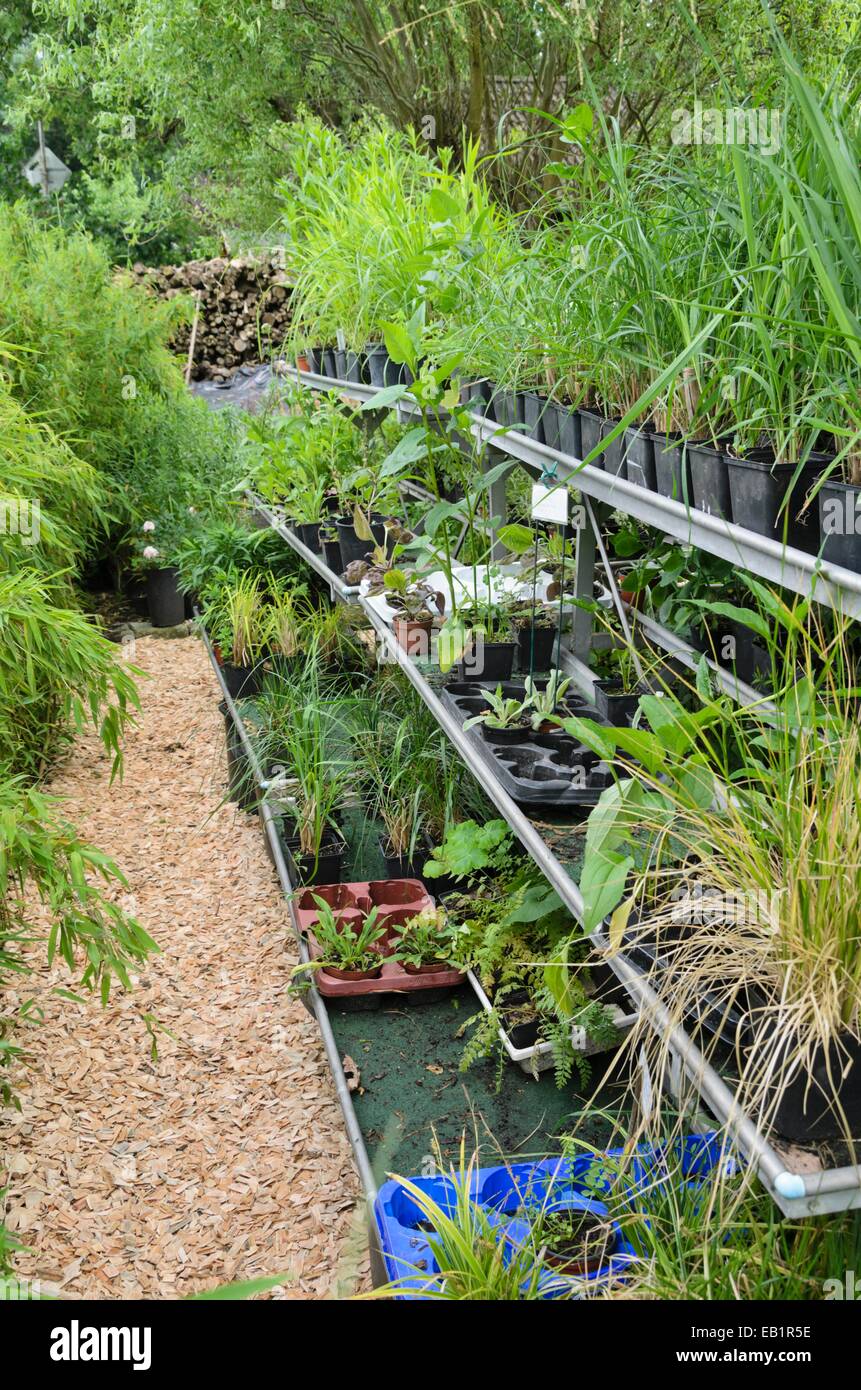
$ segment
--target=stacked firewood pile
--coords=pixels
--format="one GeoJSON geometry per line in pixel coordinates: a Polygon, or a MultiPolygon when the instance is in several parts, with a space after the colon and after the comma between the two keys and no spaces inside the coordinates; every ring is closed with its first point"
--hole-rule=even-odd
{"type": "MultiPolygon", "coordinates": [[[[183,265],[151,268],[137,262],[133,268],[134,278],[158,296],[172,298],[180,294],[201,296],[195,337],[191,379],[198,380],[206,378],[223,379],[231,376],[239,366],[268,360],[271,348],[279,349],[289,328],[290,290],[285,272],[275,259],[243,257],[196,260],[183,265]]],[[[189,323],[179,331],[173,345],[177,352],[187,355],[193,327],[189,323]]]]}

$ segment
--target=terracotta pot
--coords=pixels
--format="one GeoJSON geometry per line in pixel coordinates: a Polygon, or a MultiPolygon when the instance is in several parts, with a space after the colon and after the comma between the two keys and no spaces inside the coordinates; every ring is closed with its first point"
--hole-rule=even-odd
{"type": "Polygon", "coordinates": [[[415,620],[398,618],[394,620],[393,629],[396,640],[401,647],[408,655],[426,658],[430,657],[431,645],[432,619],[422,620],[415,620]]]}
{"type": "Polygon", "coordinates": [[[325,973],[336,979],[347,981],[354,981],[375,979],[380,976],[382,969],[382,964],[374,969],[369,971],[347,970],[342,970],[332,966],[325,967],[325,973]]]}
{"type": "Polygon", "coordinates": [[[445,969],[449,968],[445,961],[440,960],[426,963],[416,966],[402,961],[403,968],[409,975],[424,975],[438,972],[445,969]]]}

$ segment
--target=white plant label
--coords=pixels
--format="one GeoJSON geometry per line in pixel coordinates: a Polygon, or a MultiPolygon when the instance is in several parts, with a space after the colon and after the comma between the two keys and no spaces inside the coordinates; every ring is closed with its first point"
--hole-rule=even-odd
{"type": "Polygon", "coordinates": [[[551,487],[539,482],[532,485],[532,500],[531,515],[533,519],[560,525],[567,525],[569,518],[569,492],[566,484],[558,483],[551,487]]]}

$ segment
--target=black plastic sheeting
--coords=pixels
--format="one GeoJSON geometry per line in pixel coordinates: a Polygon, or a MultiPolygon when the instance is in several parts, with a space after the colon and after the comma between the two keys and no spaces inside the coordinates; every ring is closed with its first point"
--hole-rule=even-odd
{"type": "Polygon", "coordinates": [[[253,413],[259,409],[264,398],[282,389],[284,381],[272,364],[263,364],[258,366],[243,366],[228,380],[203,380],[191,383],[189,388],[192,393],[204,399],[212,409],[219,409],[230,406],[253,413]]]}

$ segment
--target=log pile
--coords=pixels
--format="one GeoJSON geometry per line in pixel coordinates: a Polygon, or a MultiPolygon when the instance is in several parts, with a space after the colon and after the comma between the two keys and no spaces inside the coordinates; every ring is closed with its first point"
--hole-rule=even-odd
{"type": "MultiPolygon", "coordinates": [[[[279,349],[289,327],[290,291],[286,275],[275,259],[243,257],[196,260],[183,265],[152,268],[137,262],[133,268],[134,279],[161,298],[200,294],[200,309],[191,375],[193,380],[230,378],[238,367],[268,359],[270,346],[279,349]]],[[[189,323],[180,329],[172,345],[178,353],[187,354],[192,329],[189,323]]]]}

